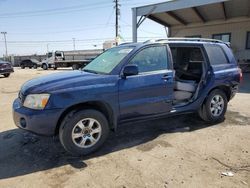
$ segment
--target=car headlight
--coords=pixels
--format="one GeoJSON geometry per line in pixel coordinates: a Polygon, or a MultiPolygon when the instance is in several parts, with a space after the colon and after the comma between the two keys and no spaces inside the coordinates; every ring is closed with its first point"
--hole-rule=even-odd
{"type": "Polygon", "coordinates": [[[31,95],[27,95],[27,97],[25,99],[23,106],[31,109],[36,109],[41,110],[45,108],[48,102],[50,95],[51,94],[29,94],[31,95]]]}

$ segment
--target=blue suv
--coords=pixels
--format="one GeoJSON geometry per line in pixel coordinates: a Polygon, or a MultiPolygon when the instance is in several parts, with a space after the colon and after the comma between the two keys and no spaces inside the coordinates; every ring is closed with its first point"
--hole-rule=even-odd
{"type": "Polygon", "coordinates": [[[75,155],[86,155],[98,149],[107,138],[110,130],[116,130],[117,125],[127,122],[152,119],[175,114],[196,113],[205,121],[212,122],[223,121],[228,102],[236,94],[242,75],[241,71],[238,67],[229,45],[221,41],[205,39],[169,38],[169,39],[123,44],[106,51],[81,70],[48,75],[28,81],[22,86],[18,97],[13,104],[13,117],[16,125],[25,130],[44,135],[55,135],[59,134],[60,142],[67,151],[75,155]]]}

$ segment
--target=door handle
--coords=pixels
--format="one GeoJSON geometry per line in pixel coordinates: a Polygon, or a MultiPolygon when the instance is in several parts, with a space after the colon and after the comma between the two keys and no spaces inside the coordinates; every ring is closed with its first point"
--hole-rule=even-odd
{"type": "Polygon", "coordinates": [[[165,75],[161,78],[164,80],[168,80],[172,78],[173,77],[169,75],[165,75]]]}

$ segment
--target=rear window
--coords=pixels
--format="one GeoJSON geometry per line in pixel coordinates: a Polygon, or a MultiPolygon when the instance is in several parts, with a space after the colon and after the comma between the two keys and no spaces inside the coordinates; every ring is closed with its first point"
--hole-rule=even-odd
{"type": "Polygon", "coordinates": [[[205,48],[208,55],[209,60],[211,65],[215,65],[228,64],[228,60],[223,50],[220,46],[216,45],[206,45],[205,48]]]}

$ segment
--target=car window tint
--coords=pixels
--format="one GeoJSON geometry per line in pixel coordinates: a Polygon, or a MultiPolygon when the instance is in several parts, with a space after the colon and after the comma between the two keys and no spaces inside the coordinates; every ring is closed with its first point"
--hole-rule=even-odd
{"type": "Polygon", "coordinates": [[[139,73],[155,71],[167,69],[168,61],[167,55],[167,51],[165,46],[159,46],[157,47],[149,47],[142,50],[130,61],[130,64],[134,64],[138,66],[139,72],[139,73]]]}
{"type": "Polygon", "coordinates": [[[215,65],[226,64],[228,63],[228,61],[223,50],[220,46],[216,45],[208,45],[207,44],[206,49],[209,59],[211,65],[215,65]]]}

